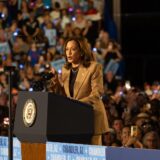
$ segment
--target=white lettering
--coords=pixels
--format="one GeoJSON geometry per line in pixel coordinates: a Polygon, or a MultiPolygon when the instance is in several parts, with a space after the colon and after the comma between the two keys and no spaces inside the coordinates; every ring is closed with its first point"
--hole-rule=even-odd
{"type": "Polygon", "coordinates": [[[67,160],[67,157],[64,155],[56,155],[54,154],[50,156],[51,160],[67,160]]]}
{"type": "Polygon", "coordinates": [[[103,148],[89,148],[89,155],[92,156],[105,156],[105,149],[103,148]]]}

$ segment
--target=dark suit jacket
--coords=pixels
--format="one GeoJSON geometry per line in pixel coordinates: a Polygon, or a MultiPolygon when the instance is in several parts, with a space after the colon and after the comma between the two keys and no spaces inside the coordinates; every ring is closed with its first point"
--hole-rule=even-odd
{"type": "Polygon", "coordinates": [[[97,134],[101,134],[108,131],[109,127],[107,118],[104,106],[102,101],[101,96],[103,93],[103,83],[102,66],[96,62],[91,62],[91,65],[87,68],[82,65],[79,66],[79,70],[76,78],[74,86],[74,90],[73,97],[70,96],[69,87],[70,69],[63,68],[62,71],[62,83],[67,97],[72,98],[91,105],[94,107],[95,127],[95,135],[97,134]]]}

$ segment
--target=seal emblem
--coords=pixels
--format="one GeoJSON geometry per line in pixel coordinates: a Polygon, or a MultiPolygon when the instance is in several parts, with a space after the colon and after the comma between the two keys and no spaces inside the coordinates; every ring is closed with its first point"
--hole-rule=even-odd
{"type": "Polygon", "coordinates": [[[29,99],[25,102],[23,110],[23,121],[25,126],[27,127],[31,127],[35,121],[36,117],[37,109],[36,110],[36,105],[33,99],[29,99]]]}

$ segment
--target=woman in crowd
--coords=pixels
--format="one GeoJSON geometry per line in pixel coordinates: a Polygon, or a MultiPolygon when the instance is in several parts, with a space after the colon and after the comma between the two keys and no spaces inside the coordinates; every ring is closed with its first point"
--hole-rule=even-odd
{"type": "Polygon", "coordinates": [[[108,131],[109,130],[108,123],[103,103],[101,97],[103,93],[103,80],[102,69],[101,65],[94,61],[93,58],[92,53],[89,49],[87,42],[86,44],[86,39],[82,38],[71,38],[67,40],[66,41],[64,45],[64,52],[66,60],[66,64],[63,66],[61,76],[61,80],[56,73],[55,69],[53,67],[52,71],[55,75],[52,79],[52,81],[54,85],[54,88],[58,84],[60,85],[63,90],[66,96],[73,99],[92,105],[94,109],[94,114],[95,118],[94,125],[94,135],[91,140],[91,144],[97,145],[101,145],[102,143],[102,134],[108,131]]]}
{"type": "Polygon", "coordinates": [[[123,58],[121,53],[120,52],[120,47],[117,43],[117,42],[110,40],[110,41],[107,48],[106,47],[106,51],[103,53],[104,61],[104,73],[107,74],[110,70],[114,75],[116,74],[118,69],[119,69],[120,62],[122,61],[122,57],[123,58]]]}
{"type": "Polygon", "coordinates": [[[158,134],[156,133],[158,132],[153,131],[149,131],[151,132],[148,132],[144,135],[143,140],[143,142],[144,148],[151,149],[160,149],[160,138],[158,134]]]}

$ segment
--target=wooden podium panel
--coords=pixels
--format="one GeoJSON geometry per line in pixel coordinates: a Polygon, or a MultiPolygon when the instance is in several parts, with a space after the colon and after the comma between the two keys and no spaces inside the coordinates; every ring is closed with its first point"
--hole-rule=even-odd
{"type": "Polygon", "coordinates": [[[22,156],[22,160],[46,160],[46,144],[40,143],[21,143],[21,150],[22,156]]]}

